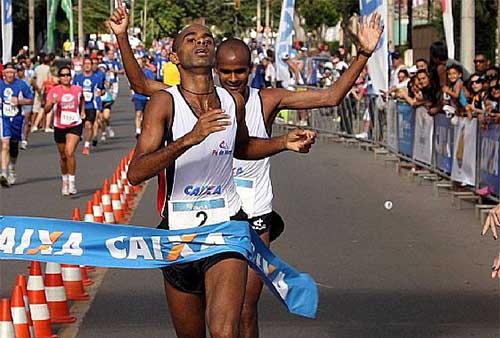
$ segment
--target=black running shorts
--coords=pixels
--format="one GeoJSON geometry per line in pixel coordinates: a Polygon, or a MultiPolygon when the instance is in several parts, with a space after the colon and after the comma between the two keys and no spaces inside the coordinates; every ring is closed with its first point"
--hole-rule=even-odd
{"type": "MultiPolygon", "coordinates": [[[[244,260],[246,259],[240,253],[233,252],[228,252],[215,255],[193,262],[180,264],[176,264],[172,266],[166,267],[161,269],[165,280],[177,290],[188,293],[201,294],[205,292],[205,273],[215,264],[223,260],[233,258],[244,260]]],[[[246,214],[240,210],[235,216],[231,217],[231,220],[240,221],[245,221],[248,219],[246,214]]],[[[168,229],[168,223],[166,219],[163,219],[158,228],[163,229],[168,229]]]]}
{"type": "Polygon", "coordinates": [[[251,218],[248,220],[254,231],[255,231],[260,235],[265,234],[263,233],[269,232],[270,241],[272,242],[280,236],[284,230],[284,222],[282,218],[275,210],[270,213],[259,216],[251,218]]]}
{"type": "Polygon", "coordinates": [[[95,122],[97,113],[96,109],[85,109],[85,117],[86,115],[84,122],[88,121],[92,123],[94,123],[95,122]]]}
{"type": "Polygon", "coordinates": [[[55,127],[54,130],[54,139],[56,143],[66,143],[66,135],[68,134],[72,134],[81,137],[83,129],[83,126],[84,125],[80,124],[75,126],[67,128],[59,128],[55,127]]]}

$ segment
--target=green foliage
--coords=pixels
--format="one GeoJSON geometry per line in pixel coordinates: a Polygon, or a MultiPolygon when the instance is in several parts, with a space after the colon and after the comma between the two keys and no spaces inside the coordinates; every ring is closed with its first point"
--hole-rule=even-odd
{"type": "Polygon", "coordinates": [[[297,2],[299,15],[305,19],[305,26],[307,31],[314,32],[323,25],[330,26],[335,26],[338,22],[340,18],[340,14],[338,6],[333,1],[327,0],[298,0],[297,2]]]}

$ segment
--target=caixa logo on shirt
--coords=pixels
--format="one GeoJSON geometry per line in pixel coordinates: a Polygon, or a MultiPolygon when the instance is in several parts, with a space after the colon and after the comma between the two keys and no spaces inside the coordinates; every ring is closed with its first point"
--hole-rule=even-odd
{"type": "Polygon", "coordinates": [[[63,94],[61,98],[61,102],[64,103],[73,102],[74,98],[75,97],[71,94],[63,94]]]}
{"type": "Polygon", "coordinates": [[[232,149],[230,149],[230,147],[224,140],[219,144],[219,148],[217,149],[212,150],[212,156],[223,156],[232,155],[232,149]]]}
{"type": "Polygon", "coordinates": [[[211,185],[199,186],[189,185],[184,188],[184,193],[189,196],[204,196],[217,195],[221,195],[222,193],[222,186],[220,185],[211,185]]]}

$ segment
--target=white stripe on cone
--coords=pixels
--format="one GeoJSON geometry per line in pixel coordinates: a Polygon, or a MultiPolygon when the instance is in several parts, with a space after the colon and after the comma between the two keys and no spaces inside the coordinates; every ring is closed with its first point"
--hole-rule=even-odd
{"type": "Polygon", "coordinates": [[[35,321],[49,320],[50,318],[49,312],[47,304],[30,304],[30,309],[32,320],[35,321]]]}
{"type": "Polygon", "coordinates": [[[44,286],[43,277],[41,276],[29,276],[27,286],[27,290],[32,291],[42,291],[44,290],[44,286]]]}
{"type": "Polygon", "coordinates": [[[14,325],[21,324],[28,324],[27,316],[26,313],[26,309],[23,307],[11,307],[11,312],[14,325]]]}
{"type": "Polygon", "coordinates": [[[67,301],[66,297],[65,290],[64,286],[58,286],[56,287],[45,287],[45,293],[47,302],[58,302],[67,301]]]}
{"type": "Polygon", "coordinates": [[[94,216],[91,214],[85,214],[84,219],[85,222],[95,222],[94,216]]]}
{"type": "Polygon", "coordinates": [[[62,275],[63,281],[70,282],[81,281],[81,277],[80,268],[78,267],[63,267],[62,270],[62,275]]]}
{"type": "Polygon", "coordinates": [[[15,338],[14,333],[14,327],[12,322],[8,321],[0,321],[0,337],[3,338],[15,338]]]}
{"type": "Polygon", "coordinates": [[[94,205],[93,208],[93,212],[95,217],[101,217],[103,216],[102,211],[102,207],[101,209],[100,205],[94,205]]]}

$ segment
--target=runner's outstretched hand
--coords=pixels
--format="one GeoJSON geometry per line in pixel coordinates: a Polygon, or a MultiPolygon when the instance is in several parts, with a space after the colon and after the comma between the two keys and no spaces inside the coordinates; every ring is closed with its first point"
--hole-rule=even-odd
{"type": "Polygon", "coordinates": [[[286,149],[297,152],[302,153],[308,153],[311,147],[315,142],[316,136],[316,132],[314,131],[297,128],[289,132],[286,136],[286,149]]]}
{"type": "Polygon", "coordinates": [[[481,235],[485,235],[488,231],[490,228],[492,231],[493,237],[495,240],[498,239],[498,236],[496,227],[500,227],[500,204],[494,208],[490,210],[485,222],[484,225],[481,235]]]}
{"type": "Polygon", "coordinates": [[[493,263],[492,270],[492,278],[499,278],[500,280],[500,251],[498,255],[496,258],[495,258],[493,263]]]}
{"type": "Polygon", "coordinates": [[[196,145],[200,143],[204,140],[211,134],[216,132],[225,130],[227,126],[231,125],[230,116],[225,114],[224,110],[220,109],[209,109],[207,113],[202,114],[199,118],[193,129],[188,135],[188,139],[192,145],[196,145]]]}
{"type": "Polygon", "coordinates": [[[116,35],[126,33],[128,28],[129,17],[128,12],[122,0],[118,0],[116,9],[114,10],[112,15],[106,23],[106,24],[112,31],[116,35]]]}
{"type": "Polygon", "coordinates": [[[358,30],[359,48],[367,52],[372,53],[375,49],[379,41],[381,36],[384,29],[383,25],[381,23],[381,17],[378,13],[374,13],[369,19],[365,16],[360,19],[361,23],[358,21],[358,30]]]}

